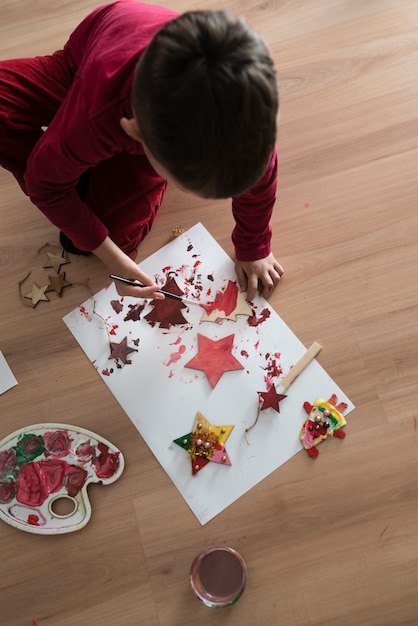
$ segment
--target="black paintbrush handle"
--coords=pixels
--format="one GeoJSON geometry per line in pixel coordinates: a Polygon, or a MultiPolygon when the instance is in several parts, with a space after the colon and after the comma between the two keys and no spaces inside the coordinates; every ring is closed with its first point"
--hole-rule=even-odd
{"type": "MultiPolygon", "coordinates": [[[[125,284],[136,287],[147,287],[144,284],[128,279],[116,276],[117,275],[110,275],[110,278],[117,281],[122,283],[125,284]]],[[[158,290],[160,294],[161,292],[165,297],[178,301],[182,301],[183,299],[182,297],[162,290],[158,290]]]]}

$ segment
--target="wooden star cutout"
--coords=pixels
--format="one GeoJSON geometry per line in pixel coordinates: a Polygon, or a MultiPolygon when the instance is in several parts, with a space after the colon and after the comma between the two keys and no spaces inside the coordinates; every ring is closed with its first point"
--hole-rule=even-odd
{"type": "Polygon", "coordinates": [[[65,254],[64,250],[59,254],[47,253],[49,261],[48,263],[44,265],[44,268],[48,268],[52,267],[56,272],[58,274],[62,265],[69,263],[69,261],[65,254]]]}
{"type": "Polygon", "coordinates": [[[200,321],[209,321],[221,323],[223,319],[227,319],[237,322],[236,315],[243,315],[252,316],[252,310],[246,299],[246,292],[239,292],[237,285],[230,280],[226,288],[223,292],[218,292],[215,299],[212,303],[204,304],[200,305],[206,310],[200,321]]]}
{"type": "Polygon", "coordinates": [[[114,342],[110,342],[110,352],[109,359],[114,359],[117,363],[120,361],[125,364],[130,364],[133,362],[127,358],[130,353],[134,352],[138,352],[138,350],[131,348],[127,345],[127,336],[120,343],[114,342]]]}
{"type": "Polygon", "coordinates": [[[185,367],[204,371],[212,388],[216,385],[224,372],[244,369],[240,362],[231,354],[233,346],[234,335],[230,335],[219,340],[213,340],[198,333],[198,354],[187,363],[185,367]]]}
{"type": "Polygon", "coordinates": [[[48,276],[49,284],[46,291],[55,291],[60,297],[63,289],[73,284],[65,280],[65,272],[61,272],[58,276],[48,276]]]}
{"type": "Polygon", "coordinates": [[[192,432],[182,436],[174,440],[175,443],[187,451],[191,460],[192,474],[194,475],[210,462],[214,462],[230,466],[232,464],[224,446],[234,426],[228,425],[216,426],[212,424],[198,411],[195,419],[192,432]]]}
{"type": "Polygon", "coordinates": [[[272,408],[276,411],[280,413],[279,402],[288,396],[284,394],[277,393],[276,389],[273,384],[267,392],[257,392],[259,396],[260,402],[260,410],[264,410],[268,408],[272,408]]]}
{"type": "Polygon", "coordinates": [[[40,301],[49,301],[49,300],[45,293],[48,287],[47,285],[40,287],[34,283],[32,285],[32,290],[28,294],[24,295],[24,297],[32,300],[32,305],[33,309],[40,301]]]}

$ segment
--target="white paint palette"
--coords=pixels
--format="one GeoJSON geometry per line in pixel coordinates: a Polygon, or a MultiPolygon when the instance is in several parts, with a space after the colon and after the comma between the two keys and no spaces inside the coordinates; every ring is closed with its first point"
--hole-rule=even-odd
{"type": "Polygon", "coordinates": [[[28,426],[13,433],[0,442],[0,519],[17,528],[28,532],[47,535],[68,533],[84,528],[91,516],[91,508],[87,493],[87,487],[90,483],[111,484],[119,478],[124,468],[124,459],[122,453],[110,442],[89,430],[65,424],[47,423],[28,426]]]}

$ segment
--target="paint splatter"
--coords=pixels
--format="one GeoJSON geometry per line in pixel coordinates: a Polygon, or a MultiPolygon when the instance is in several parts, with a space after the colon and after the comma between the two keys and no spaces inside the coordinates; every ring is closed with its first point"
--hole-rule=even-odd
{"type": "Polygon", "coordinates": [[[80,313],[84,316],[86,320],[90,322],[92,321],[92,317],[89,312],[88,312],[84,306],[80,306],[79,309],[80,313]]]}
{"type": "Polygon", "coordinates": [[[261,311],[261,314],[258,318],[255,313],[250,317],[248,319],[248,324],[253,327],[256,327],[263,323],[270,317],[271,313],[267,308],[266,308],[261,311]]]}
{"type": "Polygon", "coordinates": [[[247,351],[245,350],[241,350],[240,354],[244,357],[247,358],[249,357],[249,355],[247,351]]]}
{"type": "Polygon", "coordinates": [[[109,334],[113,336],[116,336],[117,332],[117,330],[119,327],[120,326],[114,323],[110,323],[109,330],[109,334]]]}
{"type": "Polygon", "coordinates": [[[186,348],[187,347],[183,344],[179,346],[179,350],[177,352],[171,353],[169,358],[167,362],[164,363],[167,367],[180,360],[181,356],[185,353],[186,348]]]}

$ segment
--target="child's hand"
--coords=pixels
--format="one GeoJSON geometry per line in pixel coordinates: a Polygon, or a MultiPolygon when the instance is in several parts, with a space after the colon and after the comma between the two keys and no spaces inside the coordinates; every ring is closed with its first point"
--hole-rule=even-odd
{"type": "Polygon", "coordinates": [[[247,291],[247,300],[252,301],[259,288],[260,295],[267,299],[278,284],[284,272],[283,268],[277,261],[271,252],[268,257],[254,261],[235,261],[235,268],[239,285],[242,291],[247,291]]]}
{"type": "Polygon", "coordinates": [[[115,281],[115,286],[119,295],[143,298],[147,298],[164,299],[164,295],[158,292],[161,288],[148,275],[144,273],[134,261],[128,256],[108,237],[107,237],[101,245],[92,252],[106,265],[109,274],[137,281],[147,287],[134,287],[115,281]]]}

